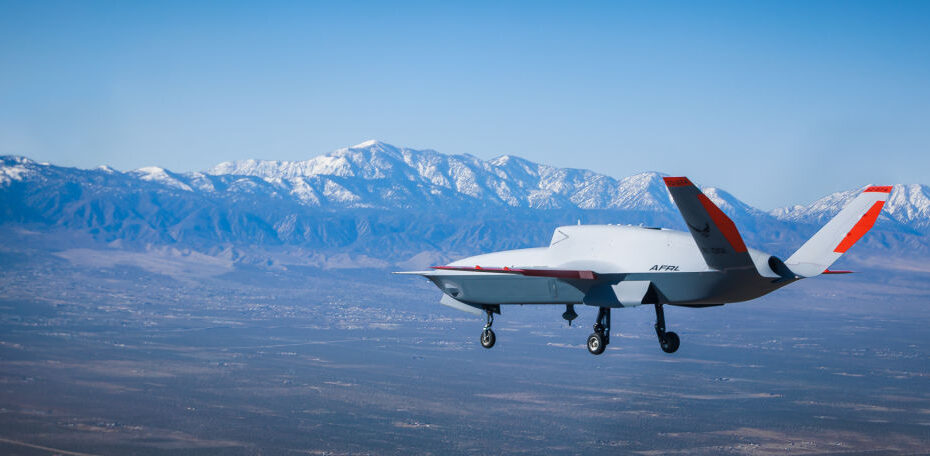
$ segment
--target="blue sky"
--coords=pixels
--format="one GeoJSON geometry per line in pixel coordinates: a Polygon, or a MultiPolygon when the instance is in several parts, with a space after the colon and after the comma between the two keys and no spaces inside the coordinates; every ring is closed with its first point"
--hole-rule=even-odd
{"type": "Polygon", "coordinates": [[[248,158],[300,160],[369,139],[488,158],[507,153],[558,166],[587,168],[618,177],[649,170],[688,175],[701,184],[718,186],[763,209],[810,201],[825,194],[870,183],[930,183],[930,2],[593,2],[580,4],[539,2],[254,2],[24,2],[0,0],[0,154],[16,154],[64,165],[86,167],[106,164],[125,170],[154,164],[178,171],[201,170],[221,161],[248,158]]]}

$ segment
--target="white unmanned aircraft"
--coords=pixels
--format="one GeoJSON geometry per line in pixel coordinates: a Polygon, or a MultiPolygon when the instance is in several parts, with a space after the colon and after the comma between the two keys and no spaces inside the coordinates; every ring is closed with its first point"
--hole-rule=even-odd
{"type": "Polygon", "coordinates": [[[734,223],[686,177],[665,177],[665,182],[691,233],[667,229],[612,225],[563,226],[556,229],[548,247],[503,251],[470,257],[427,271],[400,272],[425,276],[443,291],[441,304],[478,315],[486,314],[487,322],[481,335],[481,345],[491,349],[497,338],[492,330],[493,316],[504,304],[561,304],[567,307],[562,317],[570,323],[577,316],[572,305],[583,304],[600,308],[593,331],[586,341],[589,353],[602,354],[609,343],[611,309],[651,304],[656,310],[655,330],[662,350],[671,354],[678,349],[680,341],[676,333],[666,330],[663,306],[707,307],[754,299],[798,280],[823,274],[849,273],[827,269],[874,225],[891,190],[890,186],[868,187],[785,261],[745,245],[734,223]]]}

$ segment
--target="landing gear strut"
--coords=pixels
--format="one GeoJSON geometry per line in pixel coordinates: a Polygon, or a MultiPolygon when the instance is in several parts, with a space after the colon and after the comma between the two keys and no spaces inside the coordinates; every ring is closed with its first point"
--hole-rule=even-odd
{"type": "Polygon", "coordinates": [[[672,353],[676,352],[680,344],[680,337],[674,332],[666,331],[663,304],[655,304],[656,318],[655,330],[662,350],[667,353],[672,353]]]}
{"type": "Polygon", "coordinates": [[[610,325],[610,307],[599,307],[599,309],[596,323],[594,325],[594,332],[587,338],[587,348],[590,353],[596,355],[602,354],[609,343],[610,325]]]}
{"type": "Polygon", "coordinates": [[[486,310],[487,320],[481,335],[481,344],[484,348],[489,349],[493,347],[496,341],[496,337],[494,332],[492,331],[491,327],[493,323],[493,312],[490,308],[486,310]]]}

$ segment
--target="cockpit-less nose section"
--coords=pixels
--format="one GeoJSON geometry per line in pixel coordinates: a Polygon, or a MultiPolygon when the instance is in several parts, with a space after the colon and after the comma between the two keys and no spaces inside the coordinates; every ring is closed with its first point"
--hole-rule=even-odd
{"type": "Polygon", "coordinates": [[[798,280],[823,274],[846,273],[850,271],[829,271],[829,267],[873,226],[890,194],[891,186],[868,187],[793,254],[786,261],[746,246],[733,221],[685,177],[666,177],[665,182],[691,234],[675,230],[611,225],[562,226],[556,229],[548,247],[503,251],[470,257],[427,271],[401,272],[428,277],[443,293],[441,304],[478,315],[486,314],[487,322],[481,335],[481,344],[488,349],[494,345],[496,338],[491,326],[502,305],[517,304],[558,304],[566,306],[562,315],[569,323],[577,317],[573,307],[578,303],[599,308],[593,332],[587,339],[587,348],[593,354],[602,354],[610,342],[610,309],[653,304],[656,314],[655,330],[662,350],[671,354],[679,348],[678,334],[666,330],[663,305],[702,307],[752,300],[798,280]]]}

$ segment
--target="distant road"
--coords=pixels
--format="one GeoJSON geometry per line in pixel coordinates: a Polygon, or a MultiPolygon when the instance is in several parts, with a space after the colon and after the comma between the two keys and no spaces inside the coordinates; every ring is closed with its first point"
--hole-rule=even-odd
{"type": "Polygon", "coordinates": [[[60,454],[76,456],[100,456],[94,454],[75,452],[54,448],[48,447],[10,439],[0,437],[0,442],[7,443],[15,445],[23,446],[31,448],[38,449],[60,454]]]}

